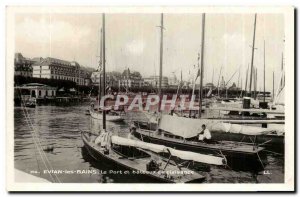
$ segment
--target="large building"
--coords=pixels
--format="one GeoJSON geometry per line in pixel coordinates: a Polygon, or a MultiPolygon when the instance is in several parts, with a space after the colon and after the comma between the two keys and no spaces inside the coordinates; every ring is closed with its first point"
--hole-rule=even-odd
{"type": "MultiPolygon", "coordinates": [[[[115,71],[106,73],[106,84],[111,87],[128,88],[142,87],[144,86],[144,82],[139,72],[133,71],[135,72],[130,72],[130,70],[129,69],[125,69],[122,74],[119,72],[115,71]]],[[[99,71],[95,71],[97,72],[93,72],[91,76],[92,83],[96,86],[98,86],[99,82],[99,71]]],[[[101,72],[101,74],[101,81],[103,77],[101,72]]]]}
{"type": "Polygon", "coordinates": [[[129,68],[124,70],[119,81],[119,87],[131,88],[142,87],[144,86],[144,81],[140,73],[136,71],[131,72],[129,68]]]}
{"type": "MultiPolygon", "coordinates": [[[[117,87],[119,84],[120,77],[116,74],[113,72],[107,72],[106,75],[106,84],[109,86],[113,87],[117,87]]],[[[99,74],[101,77],[101,82],[103,78],[103,76],[101,72],[101,76],[99,71],[94,71],[96,72],[92,72],[90,79],[91,79],[93,85],[98,86],[99,84],[99,74]]]]}
{"type": "Polygon", "coordinates": [[[56,89],[55,87],[51,87],[47,85],[38,83],[28,83],[30,84],[25,84],[21,86],[17,87],[15,87],[15,92],[21,95],[23,100],[23,96],[25,98],[42,98],[55,97],[56,95],[56,89]]]}
{"type": "Polygon", "coordinates": [[[144,85],[144,81],[141,79],[122,79],[120,80],[119,81],[119,86],[122,87],[126,87],[130,88],[135,87],[143,87],[144,85]]]}
{"type": "MultiPolygon", "coordinates": [[[[152,76],[144,78],[145,83],[147,83],[151,85],[153,87],[158,88],[159,84],[159,76],[152,76]]],[[[168,88],[169,84],[168,82],[168,78],[164,76],[162,78],[162,82],[161,87],[164,88],[168,88]]]]}
{"type": "Polygon", "coordinates": [[[174,75],[174,72],[172,76],[168,78],[168,85],[173,86],[178,86],[180,82],[177,78],[175,74],[174,75]]]}
{"type": "Polygon", "coordinates": [[[32,77],[33,73],[32,65],[36,62],[28,58],[22,57],[24,56],[20,53],[15,53],[14,64],[14,69],[15,73],[14,74],[15,76],[19,76],[32,77]]]}
{"type": "Polygon", "coordinates": [[[33,77],[40,78],[56,79],[61,80],[65,80],[72,81],[79,85],[85,85],[85,80],[88,76],[86,70],[82,69],[78,63],[74,61],[71,62],[54,58],[47,57],[47,58],[42,59],[41,57],[40,61],[35,62],[32,66],[33,68],[33,77]]]}

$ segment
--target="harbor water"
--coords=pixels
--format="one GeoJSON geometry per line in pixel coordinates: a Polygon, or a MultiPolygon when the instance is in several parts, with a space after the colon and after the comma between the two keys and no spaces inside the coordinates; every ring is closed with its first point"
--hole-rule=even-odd
{"type": "MultiPolygon", "coordinates": [[[[66,107],[62,106],[38,106],[35,108],[29,108],[15,107],[14,112],[14,136],[15,144],[14,148],[15,152],[14,158],[15,162],[15,168],[25,172],[51,181],[50,174],[56,174],[60,182],[69,183],[146,183],[150,181],[141,176],[123,173],[101,161],[96,161],[89,156],[83,145],[80,133],[81,130],[88,130],[97,133],[101,127],[101,122],[93,119],[84,112],[89,108],[88,103],[80,105],[66,107]],[[40,156],[36,144],[43,149],[47,159],[52,166],[45,167],[43,159],[40,156]],[[34,139],[39,139],[37,144],[35,143],[34,139]],[[36,134],[36,138],[33,138],[32,134],[36,134]]],[[[284,156],[280,154],[276,154],[271,152],[267,152],[267,163],[262,171],[236,171],[224,167],[210,166],[210,171],[206,172],[201,172],[206,178],[205,183],[282,183],[284,180],[284,156]]],[[[109,130],[121,136],[127,136],[129,133],[128,124],[131,120],[140,117],[132,112],[123,124],[107,123],[109,130]]]]}

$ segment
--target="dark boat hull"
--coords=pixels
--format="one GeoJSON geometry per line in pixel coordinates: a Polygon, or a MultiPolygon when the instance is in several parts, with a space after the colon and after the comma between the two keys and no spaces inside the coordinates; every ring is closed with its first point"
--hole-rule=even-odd
{"type": "MultiPolygon", "coordinates": [[[[105,164],[111,166],[112,170],[116,169],[125,171],[126,170],[134,171],[132,170],[135,170],[131,168],[122,164],[118,163],[106,156],[100,152],[91,147],[90,145],[83,140],[84,144],[85,147],[91,157],[97,161],[105,162],[105,164]]],[[[158,178],[158,177],[144,175],[148,178],[155,181],[166,183],[172,183],[168,181],[163,179],[158,178]]]]}
{"type": "MultiPolygon", "coordinates": [[[[104,154],[95,149],[91,146],[89,144],[86,140],[83,133],[82,132],[82,137],[84,144],[84,145],[90,156],[96,160],[97,161],[105,162],[106,165],[110,165],[112,169],[124,170],[128,170],[132,172],[137,170],[129,166],[127,166],[121,163],[117,162],[104,154]]],[[[143,177],[147,177],[148,180],[149,178],[149,182],[152,181],[163,183],[174,183],[174,182],[167,179],[165,179],[149,174],[141,174],[139,175],[134,175],[136,176],[143,177]]],[[[196,181],[203,181],[203,179],[199,180],[193,180],[196,181]]]]}
{"type": "MultiPolygon", "coordinates": [[[[271,150],[277,152],[284,152],[284,148],[285,144],[284,136],[270,135],[259,135],[261,136],[256,136],[255,143],[258,144],[263,144],[262,146],[269,150],[271,150]]],[[[242,141],[248,143],[253,143],[253,137],[246,136],[242,134],[235,133],[215,132],[212,131],[211,134],[213,139],[217,140],[218,141],[235,141],[240,142],[242,141]]]]}
{"type": "Polygon", "coordinates": [[[190,151],[205,154],[212,154],[214,155],[223,153],[222,154],[226,156],[227,161],[227,165],[231,168],[237,170],[242,170],[251,171],[256,170],[260,171],[263,166],[261,164],[260,159],[263,160],[265,159],[265,155],[257,152],[248,153],[231,150],[219,150],[211,148],[207,146],[199,146],[192,144],[183,143],[171,141],[154,137],[140,133],[137,131],[133,131],[132,134],[137,138],[141,140],[146,142],[164,145],[170,147],[181,150],[190,151]]]}
{"type": "MultiPolygon", "coordinates": [[[[273,151],[278,152],[284,152],[285,140],[284,136],[274,135],[270,134],[268,135],[262,135],[256,136],[255,141],[256,144],[262,144],[261,146],[273,151]]],[[[221,132],[211,131],[212,138],[217,141],[233,141],[238,142],[253,143],[254,136],[247,136],[242,134],[236,133],[221,132]]],[[[135,122],[135,126],[139,128],[140,128],[153,131],[157,130],[157,124],[155,123],[139,122],[135,122]]]]}

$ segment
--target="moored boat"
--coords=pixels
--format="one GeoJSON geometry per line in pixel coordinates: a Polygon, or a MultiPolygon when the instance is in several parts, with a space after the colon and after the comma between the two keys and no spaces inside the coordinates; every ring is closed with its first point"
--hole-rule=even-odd
{"type": "Polygon", "coordinates": [[[28,101],[25,103],[25,107],[31,108],[35,108],[36,107],[36,103],[32,101],[28,101]]]}
{"type": "MultiPolygon", "coordinates": [[[[257,163],[262,163],[261,159],[263,147],[259,147],[256,143],[249,143],[233,141],[218,141],[212,138],[214,141],[207,143],[203,141],[199,141],[197,138],[199,131],[197,131],[198,127],[201,127],[202,124],[198,122],[200,120],[194,119],[190,119],[186,118],[163,115],[160,120],[156,130],[143,129],[139,127],[136,123],[135,126],[131,128],[132,134],[139,139],[143,141],[157,144],[161,144],[167,146],[181,150],[189,151],[206,154],[223,155],[226,157],[229,166],[233,166],[235,162],[242,159],[246,161],[257,163]]],[[[253,142],[255,142],[255,137],[253,137],[253,142]]],[[[247,162],[243,163],[247,165],[247,162]]]]}
{"type": "MultiPolygon", "coordinates": [[[[237,120],[233,119],[223,119],[205,118],[197,119],[182,117],[174,114],[173,116],[165,115],[161,115],[163,118],[163,124],[166,128],[169,124],[177,125],[178,127],[182,125],[186,125],[193,134],[187,138],[193,137],[197,134],[197,130],[203,123],[207,126],[211,133],[213,139],[217,141],[231,141],[251,143],[253,144],[255,137],[255,143],[272,150],[275,150],[280,152],[284,150],[285,138],[285,128],[283,124],[284,120],[249,120],[241,119],[237,120]],[[181,122],[181,125],[176,124],[178,121],[181,122]],[[170,118],[171,123],[169,121],[170,118]]],[[[158,127],[160,116],[157,116],[156,120],[149,119],[149,121],[134,121],[135,126],[142,129],[156,131],[158,127]]],[[[165,128],[166,132],[170,129],[165,128]]],[[[176,130],[174,128],[174,133],[176,130]]]]}
{"type": "MultiPolygon", "coordinates": [[[[81,132],[81,136],[84,144],[91,156],[98,161],[101,161],[112,164],[112,168],[114,166],[131,171],[132,173],[137,172],[143,176],[146,176],[158,180],[159,182],[182,183],[203,181],[204,177],[198,173],[183,167],[176,165],[170,165],[171,155],[167,161],[164,161],[159,155],[152,152],[143,150],[140,143],[133,142],[129,139],[120,138],[116,136],[112,136],[112,132],[106,132],[106,121],[109,119],[106,110],[101,111],[103,112],[97,114],[100,120],[102,118],[102,131],[99,136],[88,132],[81,132]],[[138,143],[141,146],[137,146],[138,143]]],[[[103,30],[102,28],[103,43],[100,48],[103,49],[103,87],[106,87],[105,70],[105,62],[106,64],[105,55],[105,13],[102,16],[102,22],[103,30]]],[[[152,150],[161,151],[160,147],[148,144],[143,144],[142,147],[147,147],[152,150]]],[[[104,89],[103,93],[106,94],[106,90],[104,89]]],[[[96,113],[91,113],[92,117],[96,113]]],[[[105,101],[104,103],[104,110],[105,108],[105,101]]]]}
{"type": "Polygon", "coordinates": [[[202,182],[206,178],[202,175],[194,171],[178,165],[175,165],[170,162],[170,157],[167,161],[158,155],[153,153],[154,152],[144,150],[135,146],[130,139],[127,139],[116,136],[112,136],[107,132],[102,132],[102,134],[98,136],[90,133],[82,131],[81,136],[85,146],[88,152],[95,160],[104,162],[108,164],[109,163],[121,169],[128,170],[133,174],[139,174],[158,181],[158,182],[177,183],[202,182]]]}
{"type": "MultiPolygon", "coordinates": [[[[120,122],[124,121],[124,119],[119,112],[113,111],[106,111],[106,120],[112,122],[120,122]]],[[[102,112],[103,111],[96,111],[92,109],[90,109],[89,113],[91,117],[98,120],[102,120],[103,117],[102,112]]]]}

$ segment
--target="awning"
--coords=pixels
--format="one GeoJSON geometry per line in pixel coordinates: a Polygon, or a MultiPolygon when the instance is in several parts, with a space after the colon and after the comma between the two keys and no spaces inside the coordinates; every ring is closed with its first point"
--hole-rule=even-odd
{"type": "Polygon", "coordinates": [[[205,124],[207,128],[211,131],[225,132],[232,133],[238,133],[246,135],[264,135],[274,131],[280,133],[284,132],[282,127],[274,127],[264,128],[252,126],[248,126],[239,124],[235,124],[225,123],[220,120],[204,119],[196,119],[167,115],[163,115],[159,123],[159,128],[174,135],[183,137],[184,138],[189,138],[194,137],[198,135],[202,129],[202,125],[205,124]]]}

